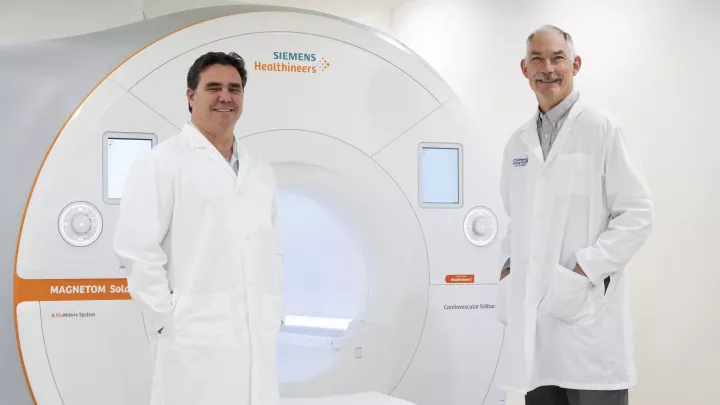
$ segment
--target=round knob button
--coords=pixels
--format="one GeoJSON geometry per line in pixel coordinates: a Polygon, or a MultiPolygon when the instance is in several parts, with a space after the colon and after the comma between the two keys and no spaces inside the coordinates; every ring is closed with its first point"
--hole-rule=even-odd
{"type": "Polygon", "coordinates": [[[85,234],[90,230],[91,226],[91,222],[88,216],[84,214],[80,214],[73,218],[72,223],[72,228],[76,233],[81,234],[85,234]]]}
{"type": "Polygon", "coordinates": [[[492,225],[490,221],[486,218],[478,217],[473,223],[473,232],[479,236],[483,236],[487,234],[492,232],[492,225]]]}
{"type": "Polygon", "coordinates": [[[73,202],[64,208],[60,214],[58,220],[58,226],[61,237],[69,244],[73,246],[80,247],[88,246],[94,243],[100,237],[102,230],[102,216],[96,207],[87,202],[73,202]]]}
{"type": "Polygon", "coordinates": [[[492,210],[486,207],[480,206],[471,209],[466,215],[464,222],[464,233],[469,242],[476,246],[486,246],[494,240],[498,232],[498,219],[492,210]]]}

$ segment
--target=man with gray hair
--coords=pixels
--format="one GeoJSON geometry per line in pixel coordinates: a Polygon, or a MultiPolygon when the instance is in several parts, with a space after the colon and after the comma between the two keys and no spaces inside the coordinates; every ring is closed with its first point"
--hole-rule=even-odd
{"type": "Polygon", "coordinates": [[[510,224],[502,243],[497,308],[498,319],[507,327],[498,373],[500,387],[525,394],[526,405],[605,405],[628,404],[628,389],[636,383],[630,312],[627,265],[649,236],[653,220],[653,205],[639,161],[630,148],[622,128],[612,117],[587,104],[574,89],[573,78],[580,70],[582,60],[576,53],[571,35],[554,26],[542,26],[527,38],[525,58],[520,63],[522,72],[536,96],[538,107],[530,120],[513,133],[505,149],[502,171],[501,193],[510,224]]]}

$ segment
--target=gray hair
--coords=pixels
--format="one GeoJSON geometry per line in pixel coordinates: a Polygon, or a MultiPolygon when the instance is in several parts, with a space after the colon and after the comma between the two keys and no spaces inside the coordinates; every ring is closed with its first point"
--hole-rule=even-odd
{"type": "Polygon", "coordinates": [[[528,56],[527,53],[530,43],[537,34],[543,33],[554,32],[562,34],[570,50],[570,58],[573,59],[575,58],[576,54],[574,43],[572,38],[570,34],[561,29],[556,26],[552,25],[544,25],[534,31],[527,37],[526,42],[526,61],[528,56]]]}

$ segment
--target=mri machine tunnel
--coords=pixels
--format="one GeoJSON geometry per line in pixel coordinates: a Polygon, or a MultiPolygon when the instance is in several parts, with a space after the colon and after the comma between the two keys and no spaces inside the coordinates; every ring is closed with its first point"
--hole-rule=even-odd
{"type": "Polygon", "coordinates": [[[23,93],[52,110],[44,120],[30,119],[20,103],[10,107],[3,134],[14,147],[2,152],[3,169],[14,168],[3,218],[14,226],[3,227],[3,268],[15,269],[0,282],[13,288],[0,292],[14,301],[14,313],[0,316],[4,336],[18,345],[3,348],[2,372],[23,383],[2,386],[16,405],[113,405],[146,403],[150,393],[151,341],[140,312],[127,293],[124,271],[113,254],[112,239],[125,176],[134,159],[176,134],[189,119],[184,90],[186,71],[197,57],[209,51],[239,52],[246,61],[248,73],[244,112],[235,129],[242,144],[272,164],[278,180],[285,260],[285,323],[279,333],[278,378],[284,403],[300,405],[429,405],[504,404],[505,396],[492,382],[502,346],[503,329],[493,314],[499,246],[506,222],[499,196],[499,158],[490,154],[484,134],[474,126],[456,95],[430,66],[404,45],[376,30],[335,17],[301,10],[252,6],[230,6],[187,11],[94,34],[7,49],[2,61],[4,73],[31,87],[23,93]],[[50,58],[56,62],[53,70],[38,61],[50,58]]]}

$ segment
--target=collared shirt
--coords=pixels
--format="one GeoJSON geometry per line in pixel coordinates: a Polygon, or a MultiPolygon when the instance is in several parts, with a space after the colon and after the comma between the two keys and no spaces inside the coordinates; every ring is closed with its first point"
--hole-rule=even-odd
{"type": "Polygon", "coordinates": [[[238,175],[239,169],[238,147],[238,143],[237,140],[234,140],[232,149],[232,153],[231,157],[227,160],[236,175],[238,175]]]}
{"type": "Polygon", "coordinates": [[[578,99],[580,95],[574,91],[556,106],[546,113],[539,111],[537,122],[537,128],[544,159],[546,159],[568,114],[569,111],[578,99]]]}
{"type": "MultiPolygon", "coordinates": [[[[539,113],[537,121],[537,129],[540,142],[542,149],[544,159],[546,159],[571,108],[579,98],[579,94],[574,91],[556,106],[546,113],[543,113],[538,106],[539,113]]],[[[504,264],[503,269],[510,268],[512,259],[508,258],[504,264]]]]}
{"type": "MultiPolygon", "coordinates": [[[[232,152],[230,159],[226,159],[226,160],[233,170],[236,175],[238,175],[239,170],[238,143],[237,139],[233,137],[233,141],[232,152]]],[[[200,132],[192,121],[187,122],[194,127],[200,132]]]]}

